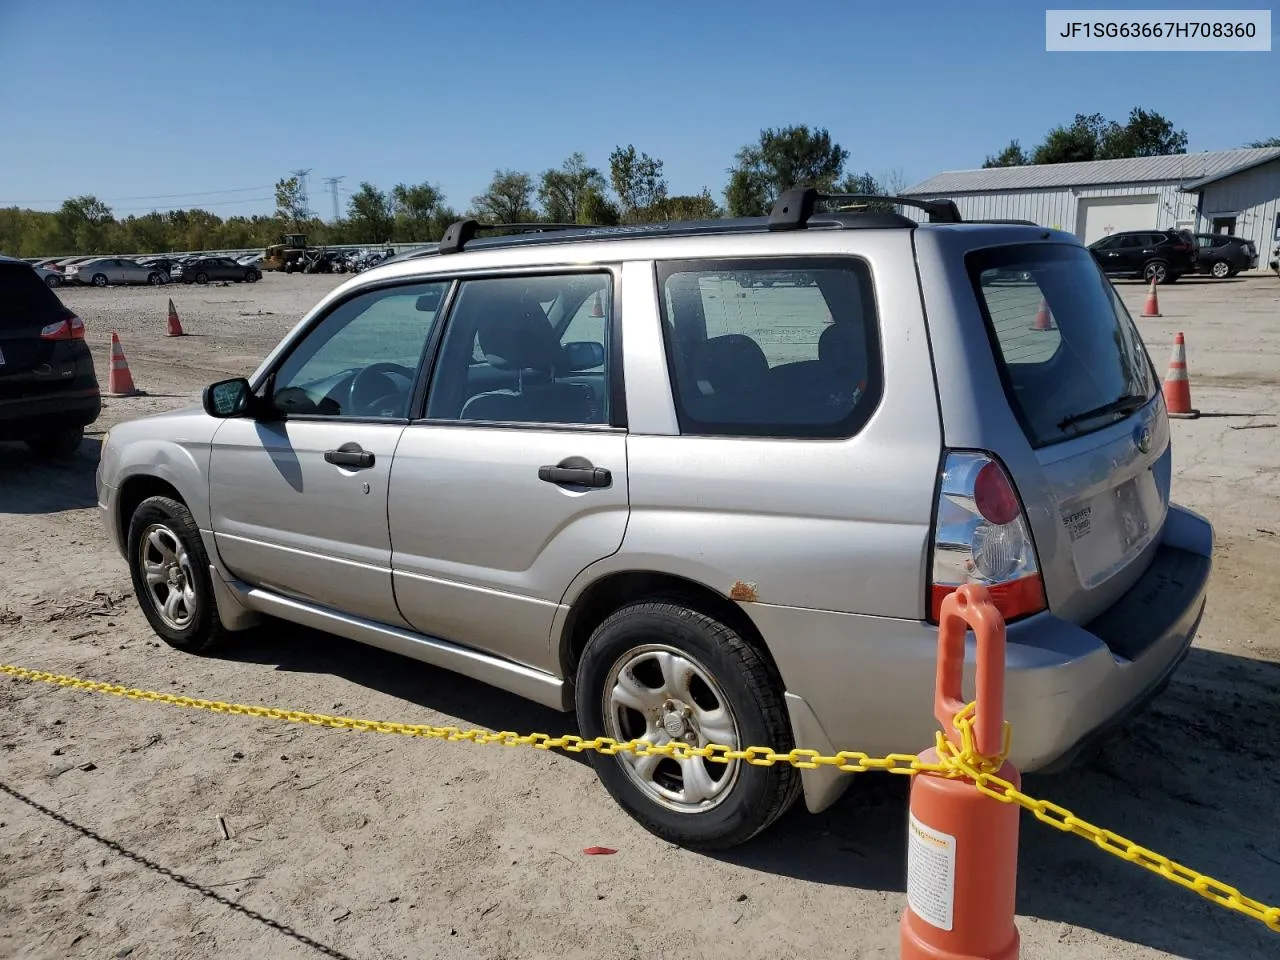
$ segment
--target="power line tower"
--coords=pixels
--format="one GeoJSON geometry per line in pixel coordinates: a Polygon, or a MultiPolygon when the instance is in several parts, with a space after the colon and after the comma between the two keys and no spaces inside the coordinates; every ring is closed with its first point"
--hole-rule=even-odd
{"type": "Polygon", "coordinates": [[[309,198],[307,184],[307,178],[312,171],[311,167],[306,169],[298,169],[291,171],[292,175],[298,178],[300,190],[300,196],[306,216],[310,216],[309,198]]]}
{"type": "Polygon", "coordinates": [[[338,193],[338,183],[346,178],[344,176],[324,177],[323,181],[331,193],[333,206],[333,219],[336,223],[340,218],[340,211],[338,193]]]}

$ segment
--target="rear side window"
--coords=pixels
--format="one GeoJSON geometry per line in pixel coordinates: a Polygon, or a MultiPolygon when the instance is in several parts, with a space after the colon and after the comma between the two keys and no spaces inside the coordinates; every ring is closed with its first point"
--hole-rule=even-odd
{"type": "Polygon", "coordinates": [[[70,312],[43,280],[33,267],[24,263],[0,262],[0,330],[12,330],[23,327],[41,326],[62,321],[70,312]]]}
{"type": "Polygon", "coordinates": [[[966,256],[966,265],[987,326],[1009,402],[1033,447],[1050,445],[1111,425],[1155,397],[1157,381],[1152,363],[1125,307],[1086,249],[1067,245],[1027,244],[976,251],[966,256]]]}
{"type": "Polygon", "coordinates": [[[668,363],[680,430],[684,434],[792,437],[849,437],[863,427],[879,399],[882,380],[876,310],[870,272],[865,262],[853,258],[790,258],[772,259],[663,262],[657,266],[668,363]]]}

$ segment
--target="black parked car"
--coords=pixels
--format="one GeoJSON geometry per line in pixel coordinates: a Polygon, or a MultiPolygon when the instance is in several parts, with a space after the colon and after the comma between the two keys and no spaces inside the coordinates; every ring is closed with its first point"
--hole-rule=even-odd
{"type": "Polygon", "coordinates": [[[1199,233],[1195,235],[1198,246],[1198,258],[1197,269],[1199,273],[1210,275],[1218,279],[1233,277],[1241,271],[1255,269],[1258,264],[1259,255],[1253,244],[1247,240],[1226,234],[1199,233]]]}
{"type": "Polygon", "coordinates": [[[184,283],[204,283],[218,280],[255,282],[262,278],[258,267],[242,265],[228,257],[206,257],[185,261],[182,265],[181,278],[184,283]]]}
{"type": "Polygon", "coordinates": [[[1088,247],[1107,276],[1139,278],[1149,282],[1153,279],[1162,284],[1175,282],[1183,275],[1195,272],[1197,265],[1197,248],[1194,237],[1188,230],[1119,231],[1095,242],[1088,247]]]}
{"type": "Polygon", "coordinates": [[[67,456],[75,450],[82,440],[84,427],[98,419],[101,409],[101,397],[91,354],[84,340],[84,322],[68,309],[28,263],[0,256],[0,440],[23,440],[33,452],[45,456],[67,456]]]}

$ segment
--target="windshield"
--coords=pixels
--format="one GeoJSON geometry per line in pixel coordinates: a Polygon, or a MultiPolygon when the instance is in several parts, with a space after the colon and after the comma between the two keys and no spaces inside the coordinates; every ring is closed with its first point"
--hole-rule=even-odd
{"type": "Polygon", "coordinates": [[[1041,447],[1101,429],[1125,417],[1154,397],[1159,381],[1136,328],[1109,280],[1104,277],[1087,249],[1065,244],[1026,244],[975,251],[965,261],[989,331],[1008,399],[1033,447],[1041,447]]]}

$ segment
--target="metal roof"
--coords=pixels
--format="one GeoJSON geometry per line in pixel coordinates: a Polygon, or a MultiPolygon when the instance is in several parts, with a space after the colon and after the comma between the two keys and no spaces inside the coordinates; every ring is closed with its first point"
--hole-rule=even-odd
{"type": "Polygon", "coordinates": [[[1148,182],[1182,183],[1185,188],[1193,188],[1234,174],[1280,157],[1280,147],[1270,147],[1110,160],[977,169],[941,173],[903,191],[903,195],[932,195],[987,191],[1001,191],[1148,182]]]}

